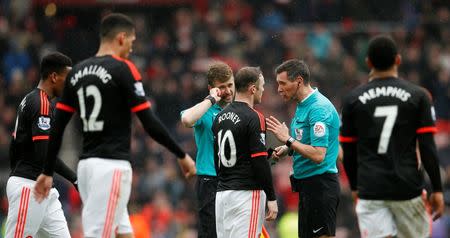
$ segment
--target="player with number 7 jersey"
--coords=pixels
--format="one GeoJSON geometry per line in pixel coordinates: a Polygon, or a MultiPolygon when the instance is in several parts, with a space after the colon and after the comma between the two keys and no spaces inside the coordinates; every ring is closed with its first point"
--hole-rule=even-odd
{"type": "Polygon", "coordinates": [[[424,181],[421,165],[425,168],[430,178],[432,189],[430,200],[435,220],[442,214],[444,206],[438,160],[433,135],[437,130],[434,123],[434,111],[427,93],[424,89],[398,77],[397,69],[401,62],[401,58],[397,51],[394,41],[388,36],[378,36],[370,41],[369,45],[367,62],[372,71],[368,83],[355,89],[344,99],[342,111],[342,124],[340,138],[344,154],[344,164],[354,196],[358,195],[359,199],[356,208],[360,230],[363,237],[430,237],[431,218],[426,211],[422,195],[424,187],[424,181]],[[418,145],[420,153],[420,160],[416,151],[418,145]]]}

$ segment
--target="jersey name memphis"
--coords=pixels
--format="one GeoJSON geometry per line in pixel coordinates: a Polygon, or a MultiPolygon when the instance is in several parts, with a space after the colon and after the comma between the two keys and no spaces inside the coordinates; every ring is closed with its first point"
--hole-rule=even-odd
{"type": "Polygon", "coordinates": [[[366,104],[368,100],[369,101],[371,100],[382,96],[387,97],[394,97],[399,99],[404,102],[406,102],[411,96],[411,94],[405,90],[404,89],[390,86],[384,87],[386,86],[382,86],[382,87],[371,88],[366,91],[363,92],[358,98],[361,103],[366,104]]]}
{"type": "Polygon", "coordinates": [[[104,84],[108,83],[112,78],[112,77],[106,69],[101,66],[95,65],[91,65],[83,68],[78,71],[71,77],[70,82],[73,86],[79,81],[79,79],[88,75],[94,75],[101,79],[104,84]]]}

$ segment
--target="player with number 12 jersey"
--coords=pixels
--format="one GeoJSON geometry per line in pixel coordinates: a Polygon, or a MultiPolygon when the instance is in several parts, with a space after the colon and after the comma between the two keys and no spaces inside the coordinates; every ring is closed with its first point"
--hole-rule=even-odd
{"type": "Polygon", "coordinates": [[[83,145],[78,166],[79,188],[81,198],[83,202],[82,220],[84,237],[110,237],[116,233],[121,237],[132,237],[133,233],[128,215],[127,205],[131,190],[132,170],[130,162],[131,119],[132,113],[136,114],[147,133],[177,156],[179,165],[185,170],[185,176],[189,176],[195,172],[194,162],[179,146],[151,110],[151,103],[146,99],[141,76],[137,68],[128,58],[135,36],[134,22],[127,16],[122,14],[114,13],[103,18],[101,25],[101,43],[96,56],[87,59],[75,65],[67,78],[61,100],[56,106],[55,125],[51,133],[52,140],[49,145],[48,157],[44,167],[43,175],[39,176],[35,191],[38,200],[46,196],[45,192],[50,180],[49,176],[53,174],[55,157],[60,147],[62,134],[67,123],[76,111],[81,124],[83,135],[83,145]]]}

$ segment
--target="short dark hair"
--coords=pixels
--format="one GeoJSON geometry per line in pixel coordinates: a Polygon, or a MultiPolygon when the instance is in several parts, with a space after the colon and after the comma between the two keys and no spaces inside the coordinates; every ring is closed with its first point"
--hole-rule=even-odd
{"type": "Polygon", "coordinates": [[[304,84],[308,84],[310,81],[310,72],[308,67],[306,63],[302,60],[295,59],[291,59],[284,62],[275,69],[275,73],[278,74],[283,73],[281,72],[286,72],[288,80],[293,81],[298,77],[302,77],[303,79],[304,84]]]}
{"type": "Polygon", "coordinates": [[[67,56],[63,54],[58,52],[56,52],[45,55],[41,61],[40,66],[40,70],[41,78],[44,80],[49,77],[50,74],[54,72],[58,73],[58,74],[62,72],[66,67],[71,67],[72,65],[72,60],[67,56]]]}
{"type": "Polygon", "coordinates": [[[208,84],[213,87],[215,82],[219,82],[222,83],[228,81],[233,74],[231,67],[227,64],[222,62],[216,62],[210,66],[207,72],[207,76],[208,84]]]}
{"type": "Polygon", "coordinates": [[[237,92],[242,92],[246,91],[251,84],[255,84],[259,79],[259,77],[262,73],[261,69],[258,67],[243,67],[236,73],[235,82],[235,88],[237,92]]]}
{"type": "Polygon", "coordinates": [[[395,64],[395,58],[398,53],[396,45],[393,39],[386,35],[380,35],[370,40],[368,48],[367,56],[373,66],[377,70],[382,70],[380,71],[387,70],[395,64]]]}
{"type": "Polygon", "coordinates": [[[123,14],[119,13],[113,13],[104,17],[101,22],[100,31],[100,38],[103,39],[111,39],[115,37],[119,32],[124,32],[131,33],[135,28],[134,22],[133,22],[131,18],[123,14]]]}

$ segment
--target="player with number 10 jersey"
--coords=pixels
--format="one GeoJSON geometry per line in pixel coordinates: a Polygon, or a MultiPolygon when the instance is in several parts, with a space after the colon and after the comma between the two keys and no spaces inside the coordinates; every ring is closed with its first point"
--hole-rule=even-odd
{"type": "Polygon", "coordinates": [[[245,67],[236,72],[235,85],[236,93],[235,100],[221,111],[216,117],[213,124],[215,162],[218,179],[218,186],[216,196],[216,229],[218,238],[235,237],[242,237],[257,238],[261,232],[265,213],[266,199],[268,209],[266,219],[271,220],[275,219],[278,211],[270,167],[267,158],[268,154],[266,150],[265,141],[266,125],[264,116],[260,113],[253,109],[254,105],[260,103],[264,89],[264,78],[259,68],[251,67],[245,67]]]}

